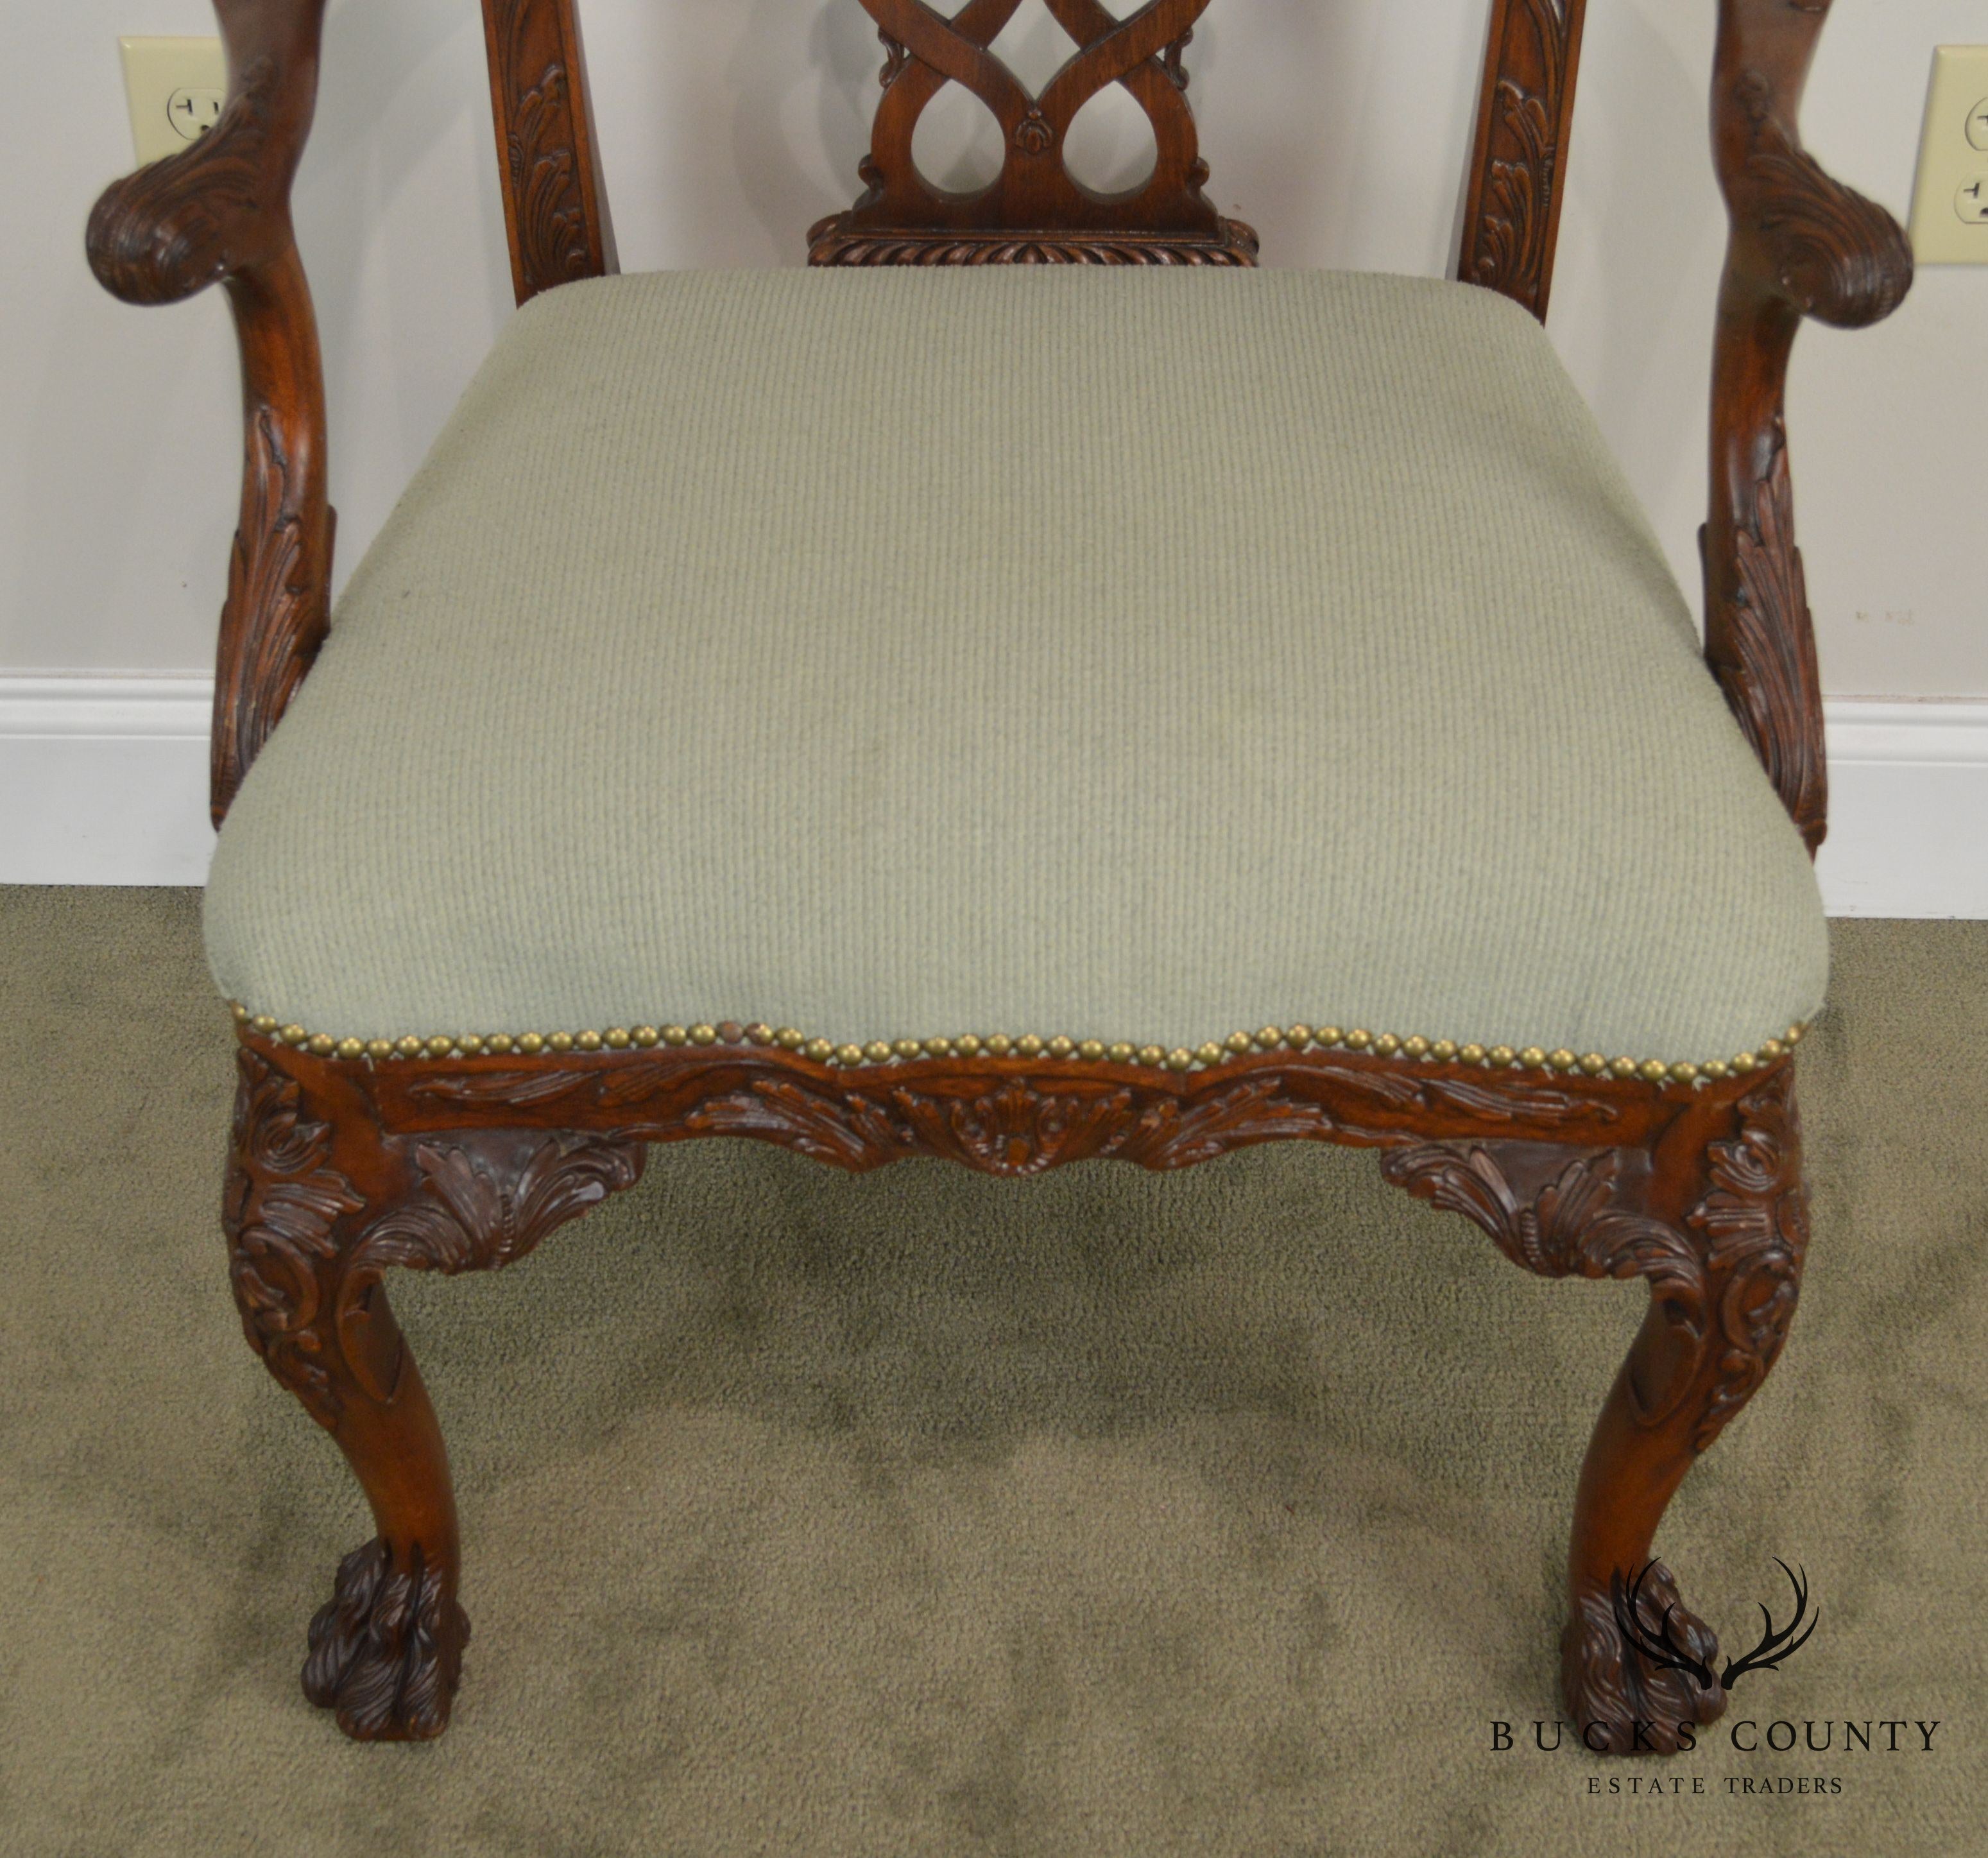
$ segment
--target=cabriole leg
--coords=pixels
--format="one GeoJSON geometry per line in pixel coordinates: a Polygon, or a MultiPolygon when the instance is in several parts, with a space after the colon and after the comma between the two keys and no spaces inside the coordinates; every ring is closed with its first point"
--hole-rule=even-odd
{"type": "Polygon", "coordinates": [[[445,1447],[420,1372],[390,1309],[380,1277],[394,1264],[450,1271],[502,1265],[528,1251],[543,1234],[639,1176],[641,1146],[576,1135],[479,1132],[405,1140],[386,1135],[374,1120],[356,1081],[320,1065],[304,1081],[246,1045],[242,1050],[224,1217],[235,1292],[250,1345],[339,1443],[372,1507],[378,1534],[340,1564],[333,1597],[311,1622],[303,1687],[311,1702],[333,1710],[345,1733],[361,1740],[429,1739],[445,1729],[470,1628],[458,1598],[460,1541],[445,1447]]]}
{"type": "Polygon", "coordinates": [[[1673,1753],[1725,1708],[1713,1633],[1683,1607],[1671,1574],[1651,1553],[1664,1510],[1692,1464],[1764,1381],[1784,1341],[1798,1291],[1807,1231],[1791,1064],[1784,1061],[1743,1095],[1686,1108],[1648,1157],[1610,1151],[1576,1154],[1529,1144],[1427,1145],[1391,1152],[1382,1161],[1386,1177],[1431,1203],[1472,1218],[1517,1262],[1545,1276],[1645,1277],[1651,1288],[1650,1308],[1605,1403],[1586,1455],[1577,1494],[1570,1557],[1570,1613],[1561,1643],[1562,1690],[1579,1733],[1596,1753],[1673,1753]]]}
{"type": "Polygon", "coordinates": [[[1672,1752],[1725,1708],[1714,1633],[1682,1608],[1669,1572],[1651,1559],[1655,1534],[1669,1500],[1697,1459],[1762,1385],[1782,1349],[1797,1299],[1808,1231],[1791,1064],[1740,1100],[1722,1128],[1706,1128],[1710,1118],[1686,1118],[1659,1149],[1653,1195],[1677,1206],[1702,1261],[1702,1290],[1695,1308],[1667,1308],[1663,1286],[1653,1283],[1651,1308],[1603,1408],[1586,1455],[1577,1493],[1570,1558],[1570,1616],[1562,1639],[1562,1688],[1570,1710],[1615,1753],[1672,1752]],[[1685,1349],[1672,1335],[1696,1330],[1699,1345],[1685,1349]]]}

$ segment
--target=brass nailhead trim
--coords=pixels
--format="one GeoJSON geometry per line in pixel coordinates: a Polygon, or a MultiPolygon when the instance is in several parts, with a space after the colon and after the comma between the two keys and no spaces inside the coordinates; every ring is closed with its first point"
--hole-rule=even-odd
{"type": "Polygon", "coordinates": [[[395,1040],[316,1034],[229,1002],[233,1021],[321,1058],[376,1063],[462,1055],[618,1051],[634,1047],[735,1045],[777,1046],[820,1062],[850,1068],[952,1056],[1070,1059],[1189,1072],[1255,1051],[1338,1047],[1406,1061],[1575,1073],[1661,1084],[1692,1085],[1750,1073],[1787,1054],[1808,1030],[1799,1024],[1727,1060],[1667,1061],[1556,1048],[1491,1047],[1329,1026],[1265,1027],[1188,1049],[1055,1037],[965,1034],[837,1044],[789,1027],[775,1030],[762,1022],[587,1030],[576,1033],[404,1035],[395,1040]]]}

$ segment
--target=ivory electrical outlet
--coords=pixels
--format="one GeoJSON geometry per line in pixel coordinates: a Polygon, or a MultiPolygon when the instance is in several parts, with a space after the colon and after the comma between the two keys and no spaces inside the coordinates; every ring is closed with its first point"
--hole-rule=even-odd
{"type": "Polygon", "coordinates": [[[198,140],[218,120],[226,93],[227,69],[221,42],[215,37],[124,36],[120,42],[135,153],[141,166],[178,152],[198,140]]]}
{"type": "Polygon", "coordinates": [[[1912,214],[1911,239],[1915,259],[1922,264],[1988,264],[1988,46],[1941,46],[1936,50],[1912,214]]]}

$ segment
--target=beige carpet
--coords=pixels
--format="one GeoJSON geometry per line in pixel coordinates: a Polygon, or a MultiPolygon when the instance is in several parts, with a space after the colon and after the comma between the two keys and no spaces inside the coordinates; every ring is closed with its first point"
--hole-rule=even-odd
{"type": "Polygon", "coordinates": [[[1744,1680],[1733,1714],[1760,1724],[1902,1721],[1898,1751],[1740,1754],[1719,1728],[1695,1756],[1631,1765],[1530,1748],[1530,1720],[1552,1718],[1563,1531],[1584,1433],[1638,1315],[1639,1289],[1530,1279],[1477,1233],[1380,1186],[1369,1159],[1318,1147],[1259,1150],[1168,1179],[1097,1163],[1019,1185],[916,1163],[854,1180],[745,1142],[656,1149],[644,1184],[501,1277],[407,1282],[394,1292],[451,1440],[468,1546],[464,1598],[476,1626],[454,1728],[434,1747],[357,1748],[299,1694],[303,1630],[340,1553],[371,1531],[337,1454],[241,1342],[215,1223],[231,1041],[198,959],[195,899],[178,892],[0,891],[0,1201],[8,1217],[0,1320],[0,1850],[9,1853],[1956,1853],[1988,1852],[1983,1501],[1988,1443],[1988,925],[1843,925],[1831,1009],[1802,1058],[1817,1237],[1788,1357],[1675,1501],[1660,1545],[1714,1626],[1741,1640],[1764,1599],[1786,1612],[1776,1555],[1807,1568],[1821,1623],[1786,1670],[1744,1680]],[[1828,1791],[1742,1795],[1728,1784],[1809,1776],[1828,1791]],[[1520,1746],[1493,1752],[1493,1721],[1519,1724],[1520,1746]]]}

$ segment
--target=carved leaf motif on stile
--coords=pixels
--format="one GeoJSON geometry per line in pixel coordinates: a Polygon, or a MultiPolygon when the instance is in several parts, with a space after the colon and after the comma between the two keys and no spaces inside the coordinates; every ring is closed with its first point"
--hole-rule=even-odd
{"type": "Polygon", "coordinates": [[[519,262],[527,295],[590,273],[594,270],[584,198],[573,155],[579,131],[570,75],[560,56],[536,57],[532,29],[541,16],[522,0],[510,0],[501,63],[503,93],[511,100],[512,116],[504,129],[505,155],[515,215],[519,262]]]}
{"type": "Polygon", "coordinates": [[[560,64],[548,63],[537,86],[521,96],[508,148],[519,212],[520,250],[528,281],[536,289],[587,275],[589,259],[584,217],[570,145],[570,133],[558,120],[568,110],[566,74],[560,64]]]}
{"type": "Polygon", "coordinates": [[[1487,189],[1492,208],[1483,224],[1476,267],[1476,281],[1489,288],[1501,288],[1508,279],[1526,289],[1525,280],[1537,277],[1543,252],[1550,191],[1554,145],[1550,124],[1541,100],[1508,80],[1499,85],[1502,120],[1517,151],[1516,158],[1493,161],[1487,189]]]}
{"type": "Polygon", "coordinates": [[[363,1203],[347,1177],[328,1165],[333,1135],[328,1125],[304,1118],[299,1085],[245,1048],[238,1052],[238,1082],[222,1220],[229,1244],[231,1280],[247,1339],[272,1373],[327,1428],[335,1426],[343,1404],[323,1362],[328,1317],[323,1271],[339,1254],[333,1230],[341,1217],[360,1210],[363,1203]]]}
{"type": "Polygon", "coordinates": [[[1541,313],[1550,262],[1549,242],[1560,154],[1557,128],[1564,114],[1573,15],[1571,0],[1515,0],[1506,13],[1493,117],[1477,223],[1472,228],[1467,276],[1541,313]]]}
{"type": "Polygon", "coordinates": [[[261,195],[279,73],[274,60],[265,56],[245,67],[223,115],[210,130],[186,151],[147,166],[113,184],[98,200],[87,228],[86,249],[95,276],[111,293],[130,303],[156,304],[182,300],[259,258],[286,228],[272,225],[261,195]]]}

